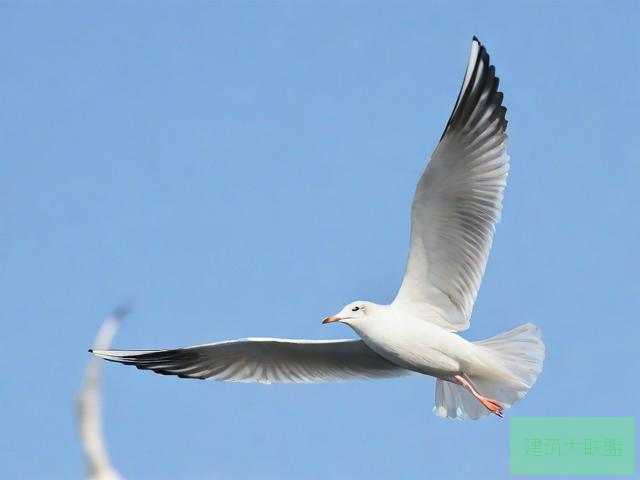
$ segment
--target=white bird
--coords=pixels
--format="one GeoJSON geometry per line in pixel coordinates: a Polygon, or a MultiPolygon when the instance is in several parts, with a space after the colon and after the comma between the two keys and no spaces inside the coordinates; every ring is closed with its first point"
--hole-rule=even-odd
{"type": "MultiPolygon", "coordinates": [[[[83,449],[88,467],[87,480],[122,480],[122,476],[117,471],[110,462],[102,430],[100,392],[100,381],[101,367],[99,359],[93,357],[87,365],[83,383],[77,399],[77,421],[83,449]]],[[[128,311],[122,308],[115,311],[113,315],[105,320],[100,328],[94,343],[94,349],[108,349],[114,336],[119,328],[122,319],[128,311]]]]}
{"type": "Polygon", "coordinates": [[[544,349],[539,329],[530,323],[486,340],[471,343],[455,333],[468,328],[473,307],[484,272],[496,225],[501,215],[503,193],[509,168],[509,157],[506,152],[506,112],[494,68],[484,47],[474,36],[469,60],[461,90],[444,132],[417,186],[412,207],[412,222],[408,263],[399,292],[391,305],[381,305],[366,301],[352,302],[334,316],[327,317],[323,323],[339,322],[348,325],[360,336],[359,340],[326,341],[249,338],[169,350],[94,350],[95,354],[105,359],[179,377],[241,382],[284,383],[303,383],[363,378],[368,379],[394,377],[417,373],[437,377],[434,413],[444,417],[477,419],[489,413],[498,415],[523,397],[535,382],[542,369],[544,349]]]}

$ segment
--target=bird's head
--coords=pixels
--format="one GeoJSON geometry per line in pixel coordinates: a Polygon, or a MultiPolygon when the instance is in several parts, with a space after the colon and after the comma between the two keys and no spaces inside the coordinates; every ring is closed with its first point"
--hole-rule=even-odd
{"type": "Polygon", "coordinates": [[[356,301],[347,305],[339,312],[336,315],[325,318],[322,323],[325,324],[339,322],[346,324],[353,327],[364,323],[371,320],[371,317],[377,313],[381,306],[371,302],[365,301],[356,301]]]}

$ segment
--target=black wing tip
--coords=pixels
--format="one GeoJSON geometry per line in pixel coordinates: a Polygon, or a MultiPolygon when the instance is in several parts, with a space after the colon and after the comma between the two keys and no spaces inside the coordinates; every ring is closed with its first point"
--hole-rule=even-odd
{"type": "Polygon", "coordinates": [[[88,348],[88,353],[94,353],[93,349],[91,347],[89,350],[88,348]]]}
{"type": "MultiPolygon", "coordinates": [[[[503,131],[506,131],[506,113],[507,109],[502,105],[503,95],[499,88],[499,77],[496,76],[495,67],[491,62],[490,56],[486,48],[480,41],[476,35],[473,35],[473,43],[477,43],[478,47],[478,52],[475,58],[475,65],[471,74],[472,80],[476,73],[479,64],[484,64],[493,78],[495,83],[493,88],[498,97],[497,105],[500,107],[495,111],[502,113],[502,117],[500,124],[503,131]]],[[[458,97],[455,104],[454,109],[449,118],[445,128],[441,136],[440,140],[442,140],[450,129],[455,120],[456,116],[460,115],[459,110],[459,105],[463,102],[467,90],[461,87],[458,97]]],[[[472,56],[469,61],[474,61],[472,56]]],[[[464,88],[464,79],[463,86],[464,88]]]]}
{"type": "Polygon", "coordinates": [[[116,320],[121,321],[128,315],[130,314],[131,310],[131,306],[128,304],[124,304],[115,308],[112,314],[112,315],[116,320]]]}
{"type": "Polygon", "coordinates": [[[143,365],[132,363],[137,369],[151,371],[151,372],[165,376],[176,376],[181,379],[200,380],[205,380],[207,377],[200,377],[187,374],[181,374],[167,369],[161,368],[155,368],[152,366],[143,365]]]}
{"type": "Polygon", "coordinates": [[[479,47],[478,56],[485,60],[487,64],[490,64],[490,58],[486,48],[482,42],[474,35],[473,38],[472,43],[477,43],[478,47],[479,47]]]}

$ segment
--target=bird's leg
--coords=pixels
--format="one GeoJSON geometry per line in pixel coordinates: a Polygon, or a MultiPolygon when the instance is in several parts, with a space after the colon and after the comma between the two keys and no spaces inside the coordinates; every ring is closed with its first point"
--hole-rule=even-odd
{"type": "Polygon", "coordinates": [[[475,388],[469,380],[460,375],[452,377],[461,385],[465,388],[489,410],[489,411],[502,418],[503,416],[503,407],[500,403],[495,400],[482,396],[475,388]]]}

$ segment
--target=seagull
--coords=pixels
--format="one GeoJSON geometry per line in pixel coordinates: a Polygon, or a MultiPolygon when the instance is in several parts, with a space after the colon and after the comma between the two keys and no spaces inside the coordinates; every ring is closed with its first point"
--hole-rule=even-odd
{"type": "Polygon", "coordinates": [[[411,213],[410,246],[406,270],[396,298],[387,306],[363,300],[350,303],[337,313],[324,319],[323,324],[341,323],[350,327],[360,338],[331,341],[254,338],[241,339],[174,349],[152,350],[92,350],[98,357],[162,374],[181,377],[237,382],[300,383],[400,377],[411,373],[436,377],[434,413],[440,417],[478,419],[492,413],[498,416],[525,396],[542,371],[544,352],[541,332],[534,324],[526,324],[486,340],[471,342],[457,334],[469,327],[473,307],[485,269],[496,225],[500,218],[510,158],[506,152],[506,109],[503,105],[503,93],[498,90],[499,81],[485,47],[473,36],[470,55],[461,89],[445,129],[416,188],[411,213]]]}
{"type": "MultiPolygon", "coordinates": [[[[109,459],[102,431],[100,399],[100,388],[99,384],[101,366],[98,358],[92,358],[86,368],[83,384],[77,399],[77,420],[83,448],[88,467],[87,480],[122,480],[123,478],[112,465],[109,459]]],[[[127,313],[127,309],[119,308],[108,318],[104,321],[100,328],[94,344],[94,349],[108,349],[114,336],[119,328],[121,321],[127,313]]]]}

